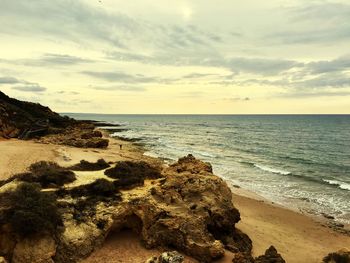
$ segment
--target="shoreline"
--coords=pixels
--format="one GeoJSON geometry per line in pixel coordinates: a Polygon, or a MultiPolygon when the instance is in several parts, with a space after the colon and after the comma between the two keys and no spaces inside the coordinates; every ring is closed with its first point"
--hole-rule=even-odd
{"type": "MultiPolygon", "coordinates": [[[[319,262],[329,253],[345,247],[350,249],[350,236],[336,232],[310,216],[278,205],[246,189],[230,187],[233,194],[233,203],[240,210],[242,220],[238,223],[237,227],[249,235],[253,242],[253,255],[261,255],[269,245],[274,245],[286,260],[286,262],[301,263],[307,258],[311,262],[319,262]]],[[[103,157],[106,161],[131,160],[145,160],[150,162],[165,163],[160,159],[144,155],[145,149],[133,143],[113,138],[104,130],[104,137],[109,136],[110,142],[108,149],[86,149],[60,145],[48,144],[32,141],[22,141],[14,139],[0,141],[0,149],[8,154],[0,162],[0,168],[2,172],[0,179],[15,173],[24,172],[31,163],[41,160],[54,161],[64,166],[68,166],[77,163],[81,160],[94,161],[103,157]],[[119,150],[119,144],[123,144],[123,150],[119,150]],[[25,155],[31,157],[24,159],[25,155]]],[[[104,245],[91,255],[86,262],[94,262],[94,256],[99,256],[98,251],[104,250],[104,245]]],[[[133,251],[126,251],[124,257],[133,256],[133,251]]],[[[229,255],[218,262],[229,262],[229,255]]],[[[106,263],[113,262],[129,262],[127,261],[105,261],[106,263]]],[[[185,262],[197,262],[190,259],[185,262]]]]}
{"type": "MultiPolygon", "coordinates": [[[[263,196],[253,190],[247,189],[243,187],[238,184],[235,184],[228,179],[221,175],[217,173],[214,174],[218,176],[224,180],[229,186],[232,192],[236,193],[241,196],[247,197],[258,201],[262,200],[274,206],[290,210],[296,213],[310,217],[314,220],[331,228],[336,231],[350,235],[350,222],[344,222],[328,214],[315,211],[306,207],[295,205],[293,206],[292,200],[283,203],[263,196]]],[[[150,149],[145,148],[145,145],[139,143],[139,140],[134,141],[134,139],[124,138],[120,136],[111,136],[112,132],[109,135],[108,130],[101,130],[106,132],[105,135],[117,140],[126,142],[131,143],[140,148],[144,156],[148,158],[153,158],[158,160],[166,165],[176,161],[163,156],[159,156],[150,149]]],[[[298,200],[301,201],[302,199],[298,200]]]]}

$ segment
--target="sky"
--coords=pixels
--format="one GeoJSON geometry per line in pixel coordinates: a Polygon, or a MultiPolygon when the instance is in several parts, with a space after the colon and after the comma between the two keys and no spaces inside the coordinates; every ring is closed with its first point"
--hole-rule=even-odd
{"type": "Polygon", "coordinates": [[[109,113],[122,114],[301,114],[350,113],[350,2],[346,0],[265,0],[132,0],[0,0],[0,90],[15,98],[37,102],[46,105],[59,112],[109,113]]]}

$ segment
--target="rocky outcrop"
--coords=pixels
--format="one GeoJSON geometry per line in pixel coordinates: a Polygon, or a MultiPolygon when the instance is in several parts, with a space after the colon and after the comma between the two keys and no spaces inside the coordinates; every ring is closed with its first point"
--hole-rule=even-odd
{"type": "Polygon", "coordinates": [[[109,141],[108,139],[102,138],[102,133],[99,131],[94,131],[94,124],[81,122],[74,125],[70,126],[56,134],[51,134],[41,138],[39,142],[47,143],[51,143],[76,147],[81,148],[104,148],[108,147],[109,141]]]}
{"type": "Polygon", "coordinates": [[[196,159],[193,155],[190,154],[187,156],[179,159],[177,163],[170,165],[170,169],[175,172],[179,173],[184,172],[188,172],[192,174],[208,173],[212,174],[213,173],[211,164],[210,163],[206,163],[196,159]]]}
{"type": "Polygon", "coordinates": [[[170,252],[166,252],[162,253],[159,257],[153,257],[147,260],[145,263],[181,263],[184,261],[184,257],[176,251],[172,251],[170,252]]]}
{"type": "Polygon", "coordinates": [[[246,252],[244,253],[240,252],[235,254],[233,259],[232,260],[233,263],[285,263],[285,261],[282,257],[273,246],[270,246],[265,252],[265,254],[255,258],[253,258],[251,254],[246,252]]]}
{"type": "Polygon", "coordinates": [[[42,139],[43,142],[60,144],[83,148],[105,148],[108,146],[109,140],[102,137],[102,132],[95,130],[95,126],[92,121],[77,121],[66,116],[62,116],[39,104],[35,103],[20,101],[9,97],[0,91],[0,137],[7,138],[18,138],[22,139],[39,138],[47,135],[51,135],[48,138],[42,139]]]}
{"type": "Polygon", "coordinates": [[[16,245],[14,249],[11,263],[21,263],[25,262],[40,263],[54,263],[52,258],[56,253],[56,244],[54,239],[50,236],[35,236],[37,237],[26,238],[19,241],[16,245]]]}
{"type": "Polygon", "coordinates": [[[11,138],[41,136],[47,134],[50,129],[56,129],[65,128],[75,122],[68,117],[64,117],[39,104],[35,103],[20,101],[9,97],[0,91],[0,137],[11,138]]]}
{"type": "MultiPolygon", "coordinates": [[[[13,261],[26,263],[35,262],[34,258],[39,258],[46,262],[69,263],[77,262],[90,254],[93,250],[102,245],[108,235],[117,235],[120,230],[127,228],[137,233],[144,244],[147,248],[166,247],[174,248],[204,263],[210,262],[223,256],[226,248],[238,255],[251,255],[252,244],[248,236],[236,229],[235,225],[240,219],[239,211],[233,206],[231,192],[225,181],[213,174],[210,165],[196,159],[191,155],[180,159],[177,163],[166,168],[156,167],[143,163],[119,162],[106,173],[111,177],[106,177],[101,170],[101,178],[93,183],[71,187],[69,183],[62,188],[56,191],[56,204],[60,212],[61,223],[57,229],[54,241],[48,239],[38,240],[33,237],[31,243],[26,239],[15,239],[14,243],[5,242],[7,246],[2,247],[4,242],[0,242],[0,254],[13,261]],[[134,181],[123,180],[123,176],[129,176],[131,172],[138,181],[136,185],[134,181]],[[120,167],[127,173],[117,172],[120,167]],[[29,244],[42,243],[40,247],[29,244]]],[[[284,262],[282,261],[266,261],[265,258],[277,260],[279,256],[271,247],[263,257],[256,258],[254,262],[284,262]]],[[[0,238],[6,233],[7,239],[11,239],[11,231],[6,232],[1,229],[0,238]]],[[[164,260],[172,257],[162,257],[162,262],[178,262],[164,260]]],[[[43,212],[38,210],[39,215],[43,212]]]]}
{"type": "Polygon", "coordinates": [[[339,250],[339,251],[328,254],[323,260],[324,263],[350,263],[350,252],[349,250],[344,248],[344,249],[339,250]]]}
{"type": "Polygon", "coordinates": [[[163,170],[160,177],[154,175],[154,168],[142,164],[143,170],[137,169],[141,164],[136,164],[132,166],[127,162],[127,166],[117,163],[117,167],[123,167],[128,170],[133,169],[136,177],[146,181],[142,184],[129,183],[133,186],[118,183],[121,175],[116,176],[115,185],[121,192],[121,200],[111,199],[107,202],[100,202],[94,207],[95,213],[88,216],[86,221],[77,225],[74,220],[74,209],[70,208],[65,211],[64,218],[65,229],[58,247],[58,262],[73,262],[92,251],[93,247],[101,243],[108,234],[115,233],[124,228],[128,228],[138,233],[141,239],[147,248],[154,248],[160,246],[168,246],[173,247],[203,262],[209,262],[224,255],[225,246],[233,251],[251,251],[251,242],[247,236],[235,229],[235,225],[240,219],[239,211],[232,206],[232,194],[226,183],[220,178],[209,172],[208,165],[196,159],[192,156],[187,157],[180,160],[181,170],[174,169],[175,165],[163,170]],[[150,172],[142,171],[148,168],[150,172]],[[188,163],[188,171],[185,164],[188,163]],[[75,235],[70,233],[80,233],[75,235]]]}

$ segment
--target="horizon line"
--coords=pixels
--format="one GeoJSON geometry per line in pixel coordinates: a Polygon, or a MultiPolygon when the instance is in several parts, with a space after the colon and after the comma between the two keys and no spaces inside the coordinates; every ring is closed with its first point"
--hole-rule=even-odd
{"type": "Polygon", "coordinates": [[[79,112],[57,112],[60,114],[74,114],[95,115],[143,115],[147,116],[156,115],[174,115],[174,116],[178,115],[189,116],[193,115],[200,116],[224,116],[222,115],[232,116],[236,115],[237,116],[262,115],[286,115],[284,116],[293,115],[298,115],[303,116],[308,115],[329,116],[333,115],[335,116],[344,115],[342,116],[350,115],[350,113],[95,113],[87,112],[89,113],[79,112]]]}

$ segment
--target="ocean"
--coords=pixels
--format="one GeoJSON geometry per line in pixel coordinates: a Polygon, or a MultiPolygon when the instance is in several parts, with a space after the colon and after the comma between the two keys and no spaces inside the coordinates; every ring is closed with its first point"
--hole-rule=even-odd
{"type": "Polygon", "coordinates": [[[66,114],[77,119],[91,119],[121,124],[126,130],[113,135],[121,137],[139,139],[146,149],[146,155],[162,158],[167,162],[172,162],[185,155],[191,153],[196,157],[211,163],[216,174],[224,178],[231,185],[238,185],[243,188],[254,192],[276,203],[305,212],[317,215],[327,214],[335,217],[337,221],[344,223],[350,223],[350,115],[113,115],[91,114],[66,114]]]}

